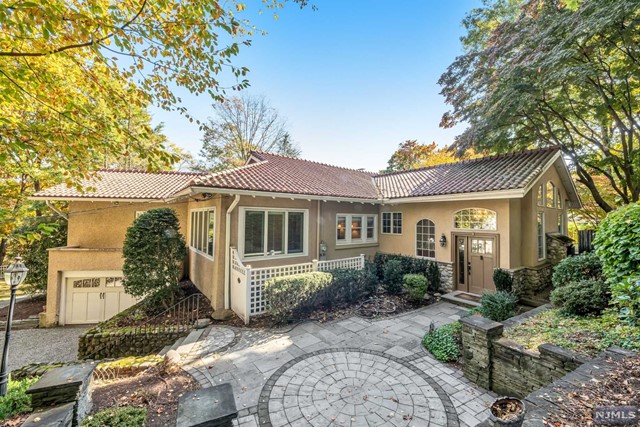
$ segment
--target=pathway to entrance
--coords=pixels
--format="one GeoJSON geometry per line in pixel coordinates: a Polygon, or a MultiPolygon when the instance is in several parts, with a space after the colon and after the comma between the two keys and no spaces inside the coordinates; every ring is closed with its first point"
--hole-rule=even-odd
{"type": "Polygon", "coordinates": [[[185,369],[205,387],[225,383],[232,385],[240,417],[233,424],[240,427],[303,427],[446,426],[474,426],[486,417],[486,407],[496,396],[472,384],[462,377],[461,372],[437,361],[421,346],[421,339],[433,321],[436,327],[456,320],[466,313],[464,309],[447,303],[438,303],[421,309],[383,320],[366,320],[356,316],[323,324],[308,322],[286,329],[258,330],[214,326],[209,328],[193,346],[183,360],[185,369]]]}

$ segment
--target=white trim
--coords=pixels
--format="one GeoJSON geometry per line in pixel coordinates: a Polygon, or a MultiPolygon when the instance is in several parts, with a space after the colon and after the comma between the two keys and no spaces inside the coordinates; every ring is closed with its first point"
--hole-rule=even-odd
{"type": "Polygon", "coordinates": [[[389,199],[384,199],[383,204],[389,204],[393,205],[401,203],[418,203],[425,202],[448,201],[490,200],[497,199],[523,198],[526,193],[521,190],[498,190],[494,191],[479,192],[467,193],[458,193],[442,195],[409,197],[389,199]]]}
{"type": "MultiPolygon", "coordinates": [[[[308,257],[309,235],[309,209],[283,208],[243,206],[239,208],[238,235],[238,251],[242,261],[261,260],[267,260],[287,258],[308,257]],[[283,250],[288,251],[288,212],[295,212],[303,213],[303,252],[288,254],[288,253],[269,255],[252,255],[246,256],[244,252],[245,238],[245,219],[247,211],[265,212],[265,224],[267,224],[269,212],[285,213],[284,224],[283,222],[284,231],[283,250]]],[[[264,242],[265,248],[268,243],[267,236],[268,230],[268,226],[264,226],[264,242]]]]}
{"type": "Polygon", "coordinates": [[[536,255],[538,261],[543,261],[547,259],[546,236],[546,215],[544,210],[536,210],[536,255]],[[541,223],[542,232],[542,236],[539,235],[538,226],[538,219],[540,215],[542,219],[541,223]],[[542,245],[542,251],[543,257],[538,256],[540,255],[539,239],[541,238],[542,245]]]}
{"type": "MultiPolygon", "coordinates": [[[[225,265],[225,289],[224,293],[225,297],[225,309],[229,310],[231,307],[231,281],[230,266],[232,254],[231,253],[231,214],[234,210],[240,201],[240,195],[235,194],[234,199],[228,208],[227,208],[225,220],[225,257],[224,261],[225,265]]],[[[215,289],[215,283],[214,281],[213,286],[215,289]]],[[[215,276],[212,278],[215,280],[215,276]]]]}
{"type": "Polygon", "coordinates": [[[453,223],[451,228],[455,231],[469,231],[490,232],[498,232],[498,214],[495,210],[483,207],[466,207],[457,210],[453,212],[452,219],[453,223]],[[456,213],[466,210],[470,210],[471,209],[483,210],[491,212],[495,214],[495,223],[496,225],[495,229],[489,229],[467,228],[456,228],[456,213]]]}
{"type": "Polygon", "coordinates": [[[335,241],[336,247],[347,246],[353,246],[355,247],[363,245],[378,244],[378,214],[356,213],[338,213],[335,218],[336,218],[334,230],[335,241]],[[353,217],[361,217],[361,234],[362,238],[360,239],[352,240],[351,235],[351,229],[353,217]],[[345,239],[339,241],[337,235],[338,217],[345,217],[345,239]],[[368,238],[366,237],[368,229],[367,221],[370,216],[374,219],[373,232],[374,233],[373,238],[368,238]]]}
{"type": "MultiPolygon", "coordinates": [[[[218,231],[217,229],[216,210],[214,206],[204,207],[190,209],[188,213],[188,229],[189,235],[188,237],[189,241],[188,246],[190,251],[202,256],[207,259],[214,261],[215,253],[216,234],[218,231]],[[198,249],[192,245],[193,243],[193,229],[194,225],[192,219],[192,212],[201,212],[203,211],[211,212],[209,214],[209,219],[213,214],[213,229],[212,254],[210,255],[207,253],[198,249]]],[[[208,247],[208,230],[210,222],[205,225],[206,227],[207,233],[205,237],[206,244],[208,247]]]]}

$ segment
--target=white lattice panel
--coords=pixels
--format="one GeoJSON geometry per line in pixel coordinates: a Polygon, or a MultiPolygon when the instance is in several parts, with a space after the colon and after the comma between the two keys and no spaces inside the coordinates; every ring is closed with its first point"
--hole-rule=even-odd
{"type": "Polygon", "coordinates": [[[273,278],[305,273],[313,271],[313,263],[305,263],[303,264],[253,269],[250,270],[250,276],[249,311],[250,315],[254,315],[262,313],[266,311],[266,302],[262,297],[262,289],[265,282],[273,278]]]}
{"type": "Polygon", "coordinates": [[[231,307],[233,311],[247,323],[249,319],[249,314],[247,308],[248,304],[247,303],[247,269],[243,264],[236,249],[231,247],[231,265],[230,278],[231,282],[230,286],[231,300],[231,307]]]}
{"type": "Polygon", "coordinates": [[[357,257],[347,258],[335,260],[321,261],[318,262],[318,271],[327,271],[337,269],[360,269],[364,268],[364,257],[360,256],[357,257]]]}

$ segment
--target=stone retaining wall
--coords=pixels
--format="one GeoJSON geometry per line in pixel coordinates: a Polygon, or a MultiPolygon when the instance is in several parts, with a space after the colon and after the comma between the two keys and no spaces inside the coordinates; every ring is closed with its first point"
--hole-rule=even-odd
{"type": "Polygon", "coordinates": [[[102,332],[91,329],[79,337],[78,359],[92,359],[96,360],[134,356],[143,356],[159,352],[163,348],[176,342],[179,338],[187,335],[191,329],[187,327],[165,327],[160,326],[152,328],[145,328],[141,330],[135,330],[126,329],[102,332]]]}
{"type": "MultiPolygon", "coordinates": [[[[589,360],[575,353],[551,344],[544,344],[538,347],[538,352],[527,350],[518,344],[503,337],[504,324],[477,316],[470,316],[459,320],[462,324],[463,368],[465,377],[483,387],[503,395],[522,397],[557,380],[589,360]]],[[[509,326],[514,326],[531,315],[510,321],[509,326]]]]}
{"type": "Polygon", "coordinates": [[[453,269],[453,263],[446,262],[436,261],[440,271],[441,279],[441,287],[443,291],[449,292],[454,290],[453,275],[454,274],[453,269]]]}

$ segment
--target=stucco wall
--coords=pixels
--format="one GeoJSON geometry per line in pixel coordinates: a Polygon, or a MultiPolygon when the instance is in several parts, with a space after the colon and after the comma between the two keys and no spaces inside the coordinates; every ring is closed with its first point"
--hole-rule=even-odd
{"type": "Polygon", "coordinates": [[[510,229],[509,224],[510,218],[509,199],[502,200],[488,200],[440,202],[407,203],[398,205],[386,204],[380,208],[380,212],[403,212],[403,225],[402,234],[381,234],[379,250],[383,252],[390,253],[398,253],[411,256],[416,256],[416,228],[417,222],[423,219],[429,219],[434,222],[436,242],[444,232],[447,239],[446,247],[442,247],[437,242],[435,251],[436,261],[453,263],[452,237],[455,232],[480,235],[499,235],[498,244],[499,248],[498,265],[505,268],[509,268],[511,255],[509,249],[510,229]],[[454,229],[454,212],[465,208],[484,208],[496,211],[497,215],[497,231],[488,231],[458,230],[454,229]]]}
{"type": "MultiPolygon", "coordinates": [[[[380,214],[378,206],[366,203],[325,202],[320,205],[321,212],[320,219],[320,240],[325,242],[328,248],[327,253],[327,260],[352,257],[364,254],[368,257],[373,257],[378,249],[380,243],[355,244],[337,246],[337,214],[380,214]]],[[[380,223],[381,219],[378,215],[377,231],[378,241],[380,241],[380,223]]]]}

